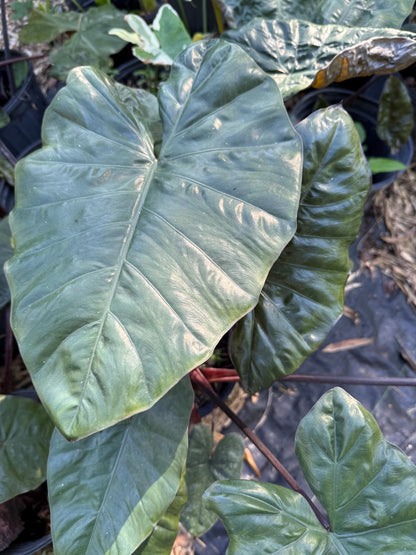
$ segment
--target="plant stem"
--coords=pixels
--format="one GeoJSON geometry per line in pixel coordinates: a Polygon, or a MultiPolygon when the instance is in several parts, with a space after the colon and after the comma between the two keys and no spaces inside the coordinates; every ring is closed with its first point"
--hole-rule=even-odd
{"type": "Polygon", "coordinates": [[[326,520],[319,510],[306,493],[293,477],[268,448],[254,433],[222,400],[217,394],[199,368],[197,368],[191,372],[191,379],[198,387],[202,388],[207,395],[215,402],[252,442],[281,475],[292,489],[304,497],[309,504],[317,518],[323,527],[329,531],[330,527],[326,520]]]}
{"type": "Polygon", "coordinates": [[[17,162],[16,158],[13,154],[4,143],[0,139],[0,152],[13,167],[14,168],[17,162]]]}
{"type": "Polygon", "coordinates": [[[39,55],[27,56],[17,57],[10,60],[6,60],[0,61],[0,67],[3,66],[10,65],[18,62],[39,59],[46,57],[49,54],[37,54],[39,55]]]}
{"type": "Polygon", "coordinates": [[[224,26],[222,20],[221,10],[220,9],[216,3],[215,0],[212,0],[212,4],[214,11],[215,16],[217,25],[218,33],[221,34],[224,32],[224,26]]]}
{"type": "Polygon", "coordinates": [[[341,103],[344,108],[349,105],[364,92],[374,84],[381,76],[377,75],[373,75],[371,78],[358,89],[353,93],[342,101],[341,103]]]}
{"type": "MultiPolygon", "coordinates": [[[[3,37],[4,57],[6,61],[10,59],[9,43],[8,38],[7,23],[5,3],[5,0],[1,0],[1,6],[2,16],[1,14],[3,37]]],[[[15,95],[16,89],[14,78],[14,74],[9,64],[6,69],[8,79],[10,88],[11,96],[15,95]]]]}
{"type": "MultiPolygon", "coordinates": [[[[384,377],[375,377],[377,378],[365,377],[335,376],[320,375],[293,374],[288,376],[280,378],[275,381],[306,383],[313,383],[343,385],[363,385],[386,386],[416,386],[416,378],[384,377]]],[[[201,369],[208,381],[228,382],[239,381],[240,379],[236,371],[231,369],[224,369],[207,367],[201,369]]]]}
{"type": "Polygon", "coordinates": [[[208,31],[207,30],[207,0],[202,0],[202,31],[204,35],[206,35],[208,31]]]}
{"type": "Polygon", "coordinates": [[[78,0],[71,0],[72,3],[77,7],[80,12],[85,12],[84,8],[76,1],[78,0]]]}

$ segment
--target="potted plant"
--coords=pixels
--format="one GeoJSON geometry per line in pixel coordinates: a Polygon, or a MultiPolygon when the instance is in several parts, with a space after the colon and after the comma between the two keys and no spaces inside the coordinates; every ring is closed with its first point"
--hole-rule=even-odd
{"type": "Polygon", "coordinates": [[[198,448],[206,445],[205,430],[193,432],[188,458],[188,427],[193,401],[192,385],[203,389],[237,422],[209,386],[206,371],[200,369],[226,331],[233,329],[230,347],[232,361],[245,388],[252,393],[295,371],[305,357],[314,351],[342,310],[342,293],[349,270],[348,247],[357,234],[371,177],[354,123],[340,106],[317,111],[293,128],[275,80],[263,71],[245,50],[227,38],[192,44],[174,60],[169,80],[160,87],[158,96],[116,85],[98,69],[76,68],[47,111],[43,126],[44,148],[17,164],[17,204],[10,218],[15,252],[6,268],[12,296],[12,324],[24,359],[44,407],[56,427],[50,440],[47,472],[55,552],[60,553],[170,553],[184,499],[184,467],[188,464],[188,496],[196,501],[205,526],[215,512],[223,518],[231,538],[230,553],[266,553],[293,544],[308,553],[309,546],[341,554],[356,547],[366,552],[379,552],[387,544],[394,553],[415,545],[416,469],[399,450],[386,443],[371,416],[341,389],[328,393],[298,428],[297,452],[308,482],[328,513],[329,519],[258,439],[241,425],[287,480],[293,491],[266,484],[228,481],[212,485],[204,502],[195,484],[231,477],[241,465],[241,442],[227,441],[213,453],[198,448]],[[232,470],[221,465],[232,458],[232,470]],[[203,465],[203,478],[194,470],[203,465]]]}

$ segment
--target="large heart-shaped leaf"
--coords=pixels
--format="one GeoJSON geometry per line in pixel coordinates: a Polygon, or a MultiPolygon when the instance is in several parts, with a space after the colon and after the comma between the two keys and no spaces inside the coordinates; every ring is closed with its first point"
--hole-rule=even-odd
{"type": "Polygon", "coordinates": [[[389,74],[413,64],[416,54],[416,34],[388,28],[379,29],[360,27],[350,27],[330,24],[322,25],[294,19],[285,21],[256,19],[237,30],[224,33],[223,38],[244,48],[262,69],[274,77],[285,99],[286,98],[312,85],[319,88],[326,86],[332,82],[375,74],[389,74]]]}
{"type": "Polygon", "coordinates": [[[302,496],[283,487],[249,481],[217,482],[206,493],[208,507],[219,514],[230,535],[229,555],[248,555],[277,552],[311,554],[319,553],[344,555],[415,552],[416,542],[416,468],[401,450],[384,440],[375,420],[358,402],[339,387],[324,395],[299,425],[296,441],[296,452],[305,475],[312,489],[327,511],[330,519],[331,532],[327,532],[319,523],[311,508],[302,496]]]}
{"type": "Polygon", "coordinates": [[[363,154],[358,134],[349,115],[341,107],[331,107],[314,113],[296,127],[304,143],[304,166],[301,199],[298,215],[298,226],[295,236],[274,265],[267,279],[256,308],[237,324],[231,339],[230,348],[232,359],[241,377],[243,386],[251,392],[270,386],[273,381],[294,372],[306,357],[317,348],[343,310],[343,291],[350,268],[348,249],[358,233],[361,221],[363,207],[370,184],[371,175],[363,154]]]}
{"type": "Polygon", "coordinates": [[[46,478],[46,464],[48,455],[50,438],[53,430],[53,425],[43,407],[37,402],[21,397],[0,395],[0,503],[39,486],[46,478]]]}
{"type": "Polygon", "coordinates": [[[383,27],[400,28],[406,18],[412,11],[414,0],[397,0],[393,2],[389,0],[333,0],[321,0],[316,3],[306,0],[217,0],[222,7],[228,22],[232,27],[241,26],[256,17],[285,20],[296,18],[319,24],[337,24],[352,27],[383,27]]]}
{"type": "Polygon", "coordinates": [[[193,397],[189,379],[185,378],[152,408],[101,432],[77,442],[69,442],[56,430],[52,437],[48,466],[48,480],[54,550],[57,555],[79,553],[85,555],[131,553],[149,536],[176,496],[185,463],[187,447],[187,432],[193,397]]]}
{"type": "Polygon", "coordinates": [[[190,434],[189,445],[186,467],[186,483],[188,495],[188,499],[182,510],[181,521],[187,530],[194,536],[199,536],[209,529],[217,520],[217,515],[213,512],[206,509],[202,501],[202,494],[214,481],[239,478],[242,470],[244,450],[244,442],[238,434],[228,434],[221,439],[213,453],[213,440],[212,433],[207,426],[201,424],[194,427],[190,434]]]}
{"type": "Polygon", "coordinates": [[[91,69],[77,69],[70,75],[69,82],[49,107],[42,127],[45,147],[17,165],[17,203],[11,219],[16,254],[7,265],[13,301],[12,322],[25,361],[39,393],[59,427],[67,437],[82,437],[153,405],[178,380],[209,357],[222,334],[255,305],[269,269],[294,232],[300,190],[301,146],[299,137],[291,125],[275,82],[262,72],[242,50],[225,42],[198,43],[179,56],[159,97],[164,134],[159,160],[155,158],[148,128],[140,110],[124,105],[117,90],[104,76],[91,69]]]}
{"type": "Polygon", "coordinates": [[[11,242],[11,233],[8,218],[7,216],[0,221],[0,292],[0,308],[4,307],[10,300],[10,290],[4,274],[3,268],[6,261],[12,256],[13,252],[13,248],[11,242]]]}

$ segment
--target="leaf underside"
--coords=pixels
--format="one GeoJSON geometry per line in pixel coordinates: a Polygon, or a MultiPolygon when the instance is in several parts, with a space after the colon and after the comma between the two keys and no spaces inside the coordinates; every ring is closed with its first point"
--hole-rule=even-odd
{"type": "MultiPolygon", "coordinates": [[[[188,378],[185,378],[152,408],[103,431],[76,442],[68,442],[56,429],[52,437],[48,466],[48,483],[51,511],[52,534],[54,542],[54,552],[58,555],[81,553],[86,555],[131,553],[151,535],[175,498],[180,485],[186,458],[188,425],[193,399],[192,389],[188,378]]],[[[161,538],[158,532],[159,543],[170,542],[170,534],[161,538]]],[[[166,523],[174,526],[174,517],[169,516],[166,523]]],[[[180,507],[176,507],[177,519],[180,507]]]]}
{"type": "Polygon", "coordinates": [[[363,207],[370,184],[371,177],[354,124],[349,115],[341,107],[331,107],[314,113],[296,127],[304,143],[304,166],[301,199],[298,215],[298,226],[294,237],[271,269],[255,309],[239,322],[233,332],[230,344],[231,358],[240,375],[243,387],[252,392],[268,387],[276,379],[293,373],[308,355],[318,347],[343,310],[343,291],[350,268],[348,249],[358,233],[361,221],[363,207]]]}
{"type": "Polygon", "coordinates": [[[313,491],[328,513],[332,532],[327,532],[319,523],[309,505],[301,495],[280,486],[250,481],[216,482],[205,495],[208,508],[217,512],[223,521],[230,536],[228,555],[257,555],[281,551],[290,554],[358,555],[385,553],[395,554],[415,552],[416,546],[416,468],[401,450],[385,441],[373,417],[354,399],[338,387],[324,395],[299,425],[296,441],[296,452],[303,471],[313,491]]]}
{"type": "Polygon", "coordinates": [[[269,269],[294,233],[300,190],[301,142],[289,121],[276,85],[240,49],[221,40],[196,44],[182,54],[173,65],[170,80],[162,86],[159,99],[164,138],[158,161],[154,156],[151,124],[142,118],[145,110],[123,102],[118,89],[98,71],[86,68],[73,70],[66,86],[48,107],[43,126],[44,148],[17,165],[17,202],[10,220],[16,253],[6,267],[13,300],[12,323],[23,357],[39,393],[59,428],[69,438],[83,437],[154,405],[180,378],[207,359],[223,334],[255,305],[269,269]]]}

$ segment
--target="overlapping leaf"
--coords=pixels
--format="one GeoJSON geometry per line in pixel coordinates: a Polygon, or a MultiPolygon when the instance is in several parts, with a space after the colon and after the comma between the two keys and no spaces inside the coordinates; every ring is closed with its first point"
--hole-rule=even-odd
{"type": "Polygon", "coordinates": [[[76,69],[47,112],[43,127],[44,148],[17,165],[17,202],[11,221],[16,254],[8,264],[8,277],[13,299],[12,323],[25,361],[40,394],[63,433],[70,437],[84,436],[152,406],[181,377],[208,358],[225,330],[254,306],[269,269],[294,232],[300,190],[301,142],[289,121],[276,85],[237,47],[221,41],[195,44],[178,58],[159,96],[164,135],[159,161],[154,156],[150,133],[140,110],[124,105],[116,88],[99,73],[90,69],[76,69]]]}
{"type": "Polygon", "coordinates": [[[224,522],[230,537],[229,555],[257,555],[277,552],[311,554],[324,553],[328,555],[398,553],[415,552],[416,545],[416,468],[401,450],[384,440],[375,420],[358,402],[341,389],[336,388],[323,396],[299,426],[296,441],[296,452],[305,475],[312,489],[327,511],[330,519],[331,532],[327,532],[319,523],[311,508],[301,495],[280,486],[249,481],[217,482],[206,493],[208,508],[216,511],[224,522]]]}
{"type": "Polygon", "coordinates": [[[187,498],[187,493],[185,479],[185,467],[177,494],[165,513],[155,526],[151,534],[132,555],[160,555],[170,553],[178,533],[179,527],[179,520],[181,509],[187,498]]]}
{"type": "Polygon", "coordinates": [[[228,22],[232,27],[241,26],[256,17],[268,19],[279,19],[283,21],[288,19],[297,18],[319,24],[337,24],[350,27],[383,27],[400,28],[407,16],[411,13],[413,6],[413,0],[398,0],[394,2],[390,0],[337,0],[322,0],[316,4],[308,0],[218,0],[224,11],[228,22]]]}
{"type": "Polygon", "coordinates": [[[46,465],[49,448],[49,443],[53,429],[53,425],[43,407],[37,402],[21,397],[0,395],[0,503],[27,491],[37,488],[46,478],[46,465]]]}
{"type": "Polygon", "coordinates": [[[54,552],[58,555],[80,553],[85,555],[131,553],[148,538],[175,498],[179,488],[187,452],[187,432],[193,397],[189,379],[185,378],[149,410],[94,435],[74,443],[66,441],[57,430],[53,433],[48,464],[48,479],[54,552]]]}
{"type": "Polygon", "coordinates": [[[231,356],[246,389],[254,391],[268,387],[276,379],[294,372],[305,358],[317,348],[342,312],[343,302],[343,291],[350,268],[348,249],[358,232],[362,216],[363,205],[370,185],[370,173],[362,151],[359,136],[349,115],[341,107],[331,107],[314,113],[296,127],[304,142],[304,167],[301,200],[298,215],[298,225],[296,234],[274,265],[263,288],[258,305],[236,326],[231,339],[231,356]]]}
{"type": "Polygon", "coordinates": [[[209,529],[217,520],[217,516],[214,512],[207,510],[202,501],[202,494],[214,481],[239,478],[242,470],[244,450],[244,443],[241,437],[236,434],[228,434],[220,440],[214,452],[212,433],[207,426],[201,424],[194,427],[190,434],[189,445],[186,467],[186,483],[188,495],[188,499],[183,508],[181,515],[181,521],[187,530],[194,536],[199,536],[209,529]]]}
{"type": "Polygon", "coordinates": [[[244,48],[263,70],[272,75],[278,84],[284,99],[312,85],[319,88],[326,86],[334,81],[342,81],[346,79],[376,74],[389,74],[411,65],[416,57],[416,34],[385,28],[350,27],[330,24],[322,25],[300,20],[270,20],[256,19],[239,29],[224,33],[223,38],[244,48]]]}

